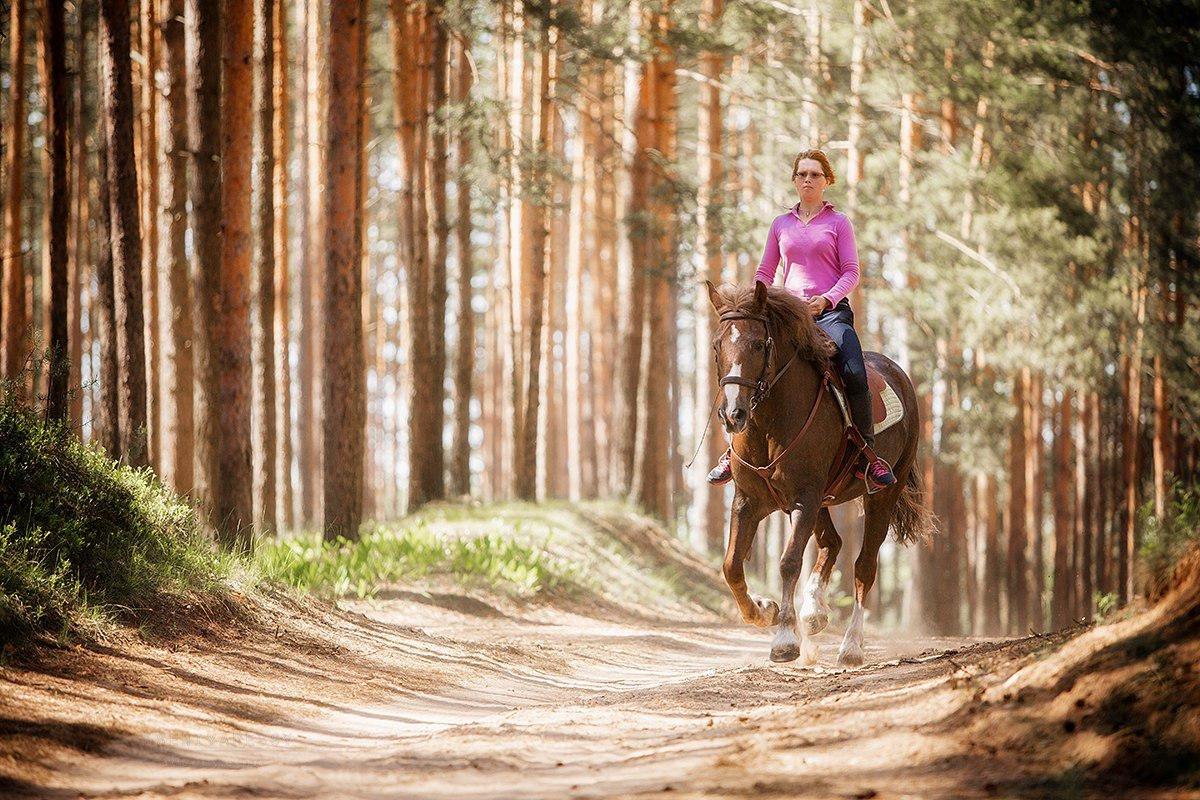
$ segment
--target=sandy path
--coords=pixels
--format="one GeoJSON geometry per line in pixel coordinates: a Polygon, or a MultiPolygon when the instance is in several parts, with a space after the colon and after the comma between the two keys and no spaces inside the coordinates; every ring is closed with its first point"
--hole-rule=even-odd
{"type": "Polygon", "coordinates": [[[375,663],[404,668],[400,675],[337,669],[358,659],[352,645],[338,653],[283,659],[288,650],[246,646],[223,654],[161,650],[114,662],[110,678],[81,683],[10,671],[2,675],[30,703],[23,714],[43,714],[64,726],[60,741],[94,728],[98,739],[86,746],[46,748],[37,771],[11,785],[12,790],[43,797],[478,797],[609,797],[634,795],[796,797],[994,797],[987,775],[1007,768],[994,758],[964,755],[964,744],[943,722],[965,701],[964,676],[981,671],[1000,645],[960,640],[882,640],[868,635],[868,665],[853,671],[833,668],[837,636],[823,633],[821,663],[815,667],[770,664],[765,632],[715,624],[611,622],[546,610],[535,619],[468,614],[397,600],[359,607],[364,616],[344,615],[345,639],[373,643],[375,663]]]}

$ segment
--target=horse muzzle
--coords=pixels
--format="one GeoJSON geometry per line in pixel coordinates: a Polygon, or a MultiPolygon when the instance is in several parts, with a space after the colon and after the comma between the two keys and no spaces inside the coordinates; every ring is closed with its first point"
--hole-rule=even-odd
{"type": "Polygon", "coordinates": [[[749,420],[749,412],[740,402],[735,404],[727,412],[726,405],[724,402],[718,410],[718,415],[727,433],[732,434],[739,434],[745,431],[749,420]]]}

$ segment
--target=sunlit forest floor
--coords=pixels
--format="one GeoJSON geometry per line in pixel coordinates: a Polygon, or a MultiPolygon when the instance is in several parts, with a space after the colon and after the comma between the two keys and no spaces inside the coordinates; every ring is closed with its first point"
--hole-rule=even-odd
{"type": "Polygon", "coordinates": [[[30,797],[365,797],[1006,797],[1088,796],[1096,781],[1130,780],[1140,786],[1137,796],[1184,797],[1183,791],[1151,788],[1175,784],[1187,745],[1196,700],[1194,613],[1197,581],[1163,608],[1084,634],[1002,641],[896,638],[868,629],[867,665],[853,670],[834,668],[838,631],[822,633],[820,663],[810,667],[769,663],[767,633],[729,624],[730,615],[685,596],[622,591],[622,583],[647,585],[652,572],[687,574],[708,584],[689,593],[703,598],[720,588],[715,568],[705,580],[694,556],[638,520],[593,515],[594,532],[608,526],[621,536],[624,570],[594,588],[532,600],[478,585],[468,589],[435,577],[332,607],[278,592],[246,600],[246,608],[199,611],[186,633],[149,629],[86,647],[41,651],[28,662],[0,669],[0,790],[30,797]],[[1169,704],[1142,692],[1139,706],[1111,702],[1114,682],[1128,686],[1179,669],[1169,704]]]}

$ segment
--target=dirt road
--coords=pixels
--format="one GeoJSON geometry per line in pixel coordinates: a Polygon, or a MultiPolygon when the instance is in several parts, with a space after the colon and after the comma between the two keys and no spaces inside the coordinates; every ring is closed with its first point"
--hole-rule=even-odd
{"type": "Polygon", "coordinates": [[[887,640],[869,636],[868,665],[852,671],[833,668],[837,638],[823,633],[821,663],[813,668],[769,663],[767,633],[713,623],[608,621],[547,608],[519,616],[466,597],[401,595],[382,602],[363,603],[314,629],[312,638],[246,636],[219,651],[203,644],[112,648],[69,677],[50,675],[58,669],[3,671],[7,710],[3,721],[12,791],[40,797],[364,797],[718,797],[995,797],[995,776],[1012,777],[1002,759],[973,756],[951,721],[989,661],[1022,646],[957,640],[887,640]]]}

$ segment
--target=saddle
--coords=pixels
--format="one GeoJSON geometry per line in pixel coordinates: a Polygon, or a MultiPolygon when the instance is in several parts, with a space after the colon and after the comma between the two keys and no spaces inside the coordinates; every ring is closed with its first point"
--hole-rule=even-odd
{"type": "MultiPolygon", "coordinates": [[[[844,492],[856,477],[856,467],[860,464],[865,443],[861,433],[853,423],[846,398],[844,383],[840,374],[835,370],[830,370],[827,374],[829,382],[843,416],[845,433],[837,455],[833,461],[827,478],[822,503],[823,507],[831,505],[833,500],[844,492]]],[[[871,400],[873,423],[873,433],[876,435],[897,423],[903,416],[903,405],[895,391],[881,374],[867,365],[868,391],[871,400]]]]}

